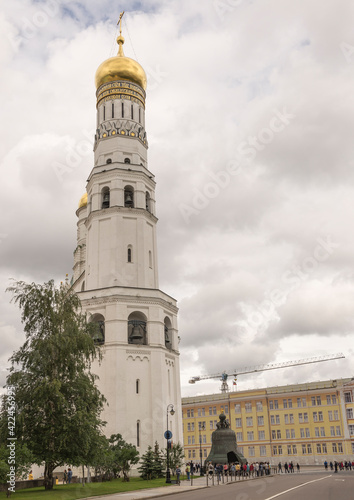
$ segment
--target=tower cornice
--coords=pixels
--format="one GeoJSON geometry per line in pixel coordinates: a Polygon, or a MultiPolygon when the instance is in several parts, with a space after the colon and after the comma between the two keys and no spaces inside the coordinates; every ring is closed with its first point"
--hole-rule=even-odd
{"type": "Polygon", "coordinates": [[[111,215],[115,213],[130,215],[139,215],[139,216],[143,215],[146,219],[155,223],[159,220],[151,213],[144,209],[140,208],[129,208],[121,206],[113,206],[108,208],[92,211],[88,216],[85,222],[86,226],[91,223],[93,219],[103,216],[111,215]]]}

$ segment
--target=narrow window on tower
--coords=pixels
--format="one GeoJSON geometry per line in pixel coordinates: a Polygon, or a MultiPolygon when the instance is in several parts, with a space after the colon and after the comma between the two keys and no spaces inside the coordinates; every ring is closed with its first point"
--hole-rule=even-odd
{"type": "Polygon", "coordinates": [[[122,102],[122,118],[124,118],[124,102],[122,102]]]}
{"type": "Polygon", "coordinates": [[[140,381],[138,378],[136,381],[136,394],[139,394],[139,389],[140,381]]]}
{"type": "Polygon", "coordinates": [[[152,253],[153,252],[149,251],[149,267],[152,268],[152,253]]]}
{"type": "Polygon", "coordinates": [[[137,421],[137,447],[141,446],[140,445],[140,421],[137,421]]]}
{"type": "Polygon", "coordinates": [[[106,115],[105,110],[105,106],[103,106],[103,120],[105,120],[106,115]]]}
{"type": "Polygon", "coordinates": [[[167,317],[165,317],[164,322],[165,345],[167,349],[172,349],[172,329],[171,331],[172,325],[170,319],[167,317]]]}
{"type": "Polygon", "coordinates": [[[112,103],[112,118],[114,118],[114,103],[112,103]]]}
{"type": "Polygon", "coordinates": [[[150,195],[147,191],[146,194],[146,210],[149,212],[151,212],[150,201],[150,195]]]}
{"type": "Polygon", "coordinates": [[[132,262],[132,248],[129,244],[127,251],[127,262],[130,263],[132,262]]]}
{"type": "Polygon", "coordinates": [[[139,106],[139,123],[141,123],[141,109],[139,106]]]}
{"type": "Polygon", "coordinates": [[[131,104],[131,118],[133,121],[134,117],[134,111],[133,104],[131,104]]]}

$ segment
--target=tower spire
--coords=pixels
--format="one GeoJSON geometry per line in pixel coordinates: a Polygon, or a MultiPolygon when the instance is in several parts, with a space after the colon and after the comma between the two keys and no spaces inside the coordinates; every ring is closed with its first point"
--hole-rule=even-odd
{"type": "Polygon", "coordinates": [[[120,34],[117,38],[117,42],[119,46],[118,55],[118,56],[123,57],[124,57],[123,47],[124,41],[125,41],[123,36],[122,35],[122,19],[125,11],[124,11],[122,12],[121,12],[118,20],[117,25],[119,24],[120,28],[120,34]]]}

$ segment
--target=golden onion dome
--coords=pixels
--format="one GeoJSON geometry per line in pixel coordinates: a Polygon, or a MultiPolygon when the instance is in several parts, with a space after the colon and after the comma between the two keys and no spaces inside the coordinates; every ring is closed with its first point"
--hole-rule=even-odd
{"type": "Polygon", "coordinates": [[[136,61],[125,56],[123,51],[124,37],[120,34],[117,39],[117,42],[119,46],[119,50],[117,55],[106,60],[98,67],[95,77],[96,90],[104,83],[120,80],[131,81],[146,90],[147,80],[145,72],[141,65],[136,61]]]}
{"type": "Polygon", "coordinates": [[[81,198],[79,202],[79,206],[78,207],[79,209],[83,207],[86,207],[87,205],[87,193],[85,193],[81,198]]]}

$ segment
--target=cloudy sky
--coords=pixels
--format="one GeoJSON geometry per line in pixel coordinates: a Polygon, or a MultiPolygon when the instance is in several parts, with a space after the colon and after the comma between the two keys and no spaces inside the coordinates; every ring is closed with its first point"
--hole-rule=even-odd
{"type": "Polygon", "coordinates": [[[354,278],[354,239],[353,224],[354,192],[354,102],[352,89],[354,77],[354,5],[351,1],[229,0],[151,0],[132,2],[48,0],[14,0],[2,4],[0,19],[1,110],[0,173],[0,281],[1,385],[5,378],[8,357],[24,341],[18,311],[4,291],[11,278],[33,281],[62,280],[71,271],[76,238],[76,209],[93,163],[92,142],[95,124],[95,72],[100,62],[116,53],[116,24],[120,10],[127,10],[124,20],[125,54],[138,60],[148,74],[147,129],[149,141],[149,169],[156,175],[160,287],[178,300],[183,396],[218,391],[218,380],[188,385],[189,376],[343,352],[346,359],[238,377],[238,389],[353,376],[354,278]]]}

